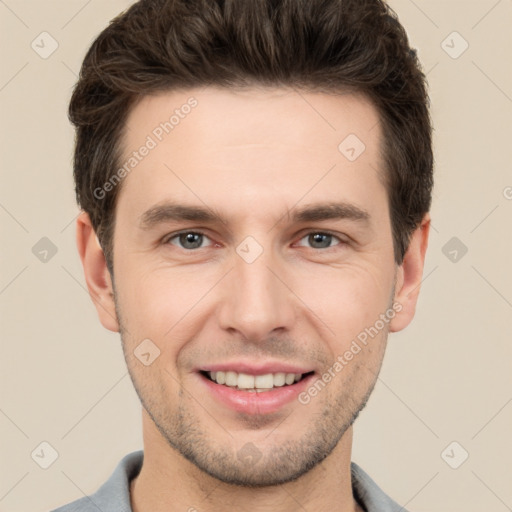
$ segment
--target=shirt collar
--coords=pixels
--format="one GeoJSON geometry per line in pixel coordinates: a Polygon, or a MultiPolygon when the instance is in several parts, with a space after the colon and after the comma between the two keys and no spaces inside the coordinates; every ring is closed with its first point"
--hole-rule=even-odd
{"type": "MultiPolygon", "coordinates": [[[[55,510],[54,512],[90,511],[115,512],[132,512],[130,500],[130,481],[140,473],[143,461],[143,450],[127,454],[120,462],[108,480],[98,490],[95,494],[82,498],[70,506],[55,510]]],[[[351,466],[352,487],[355,498],[366,512],[407,512],[405,508],[401,506],[384,493],[371,478],[356,464],[352,461],[351,466]]]]}

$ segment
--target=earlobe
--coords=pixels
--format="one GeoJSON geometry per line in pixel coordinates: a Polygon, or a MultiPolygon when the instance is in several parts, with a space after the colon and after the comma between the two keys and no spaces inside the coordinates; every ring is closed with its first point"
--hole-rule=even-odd
{"type": "Polygon", "coordinates": [[[82,212],[77,219],[76,230],[76,239],[78,251],[80,256],[89,293],[98,313],[99,318],[102,324],[105,328],[114,332],[119,332],[119,326],[115,309],[114,295],[111,277],[107,267],[104,254],[92,225],[89,215],[85,212],[82,212]]]}
{"type": "Polygon", "coordinates": [[[397,332],[405,328],[413,319],[420,289],[423,273],[426,250],[427,250],[430,227],[430,215],[427,213],[424,217],[419,227],[415,230],[411,236],[410,243],[402,263],[397,272],[394,302],[399,304],[401,308],[399,312],[390,323],[390,332],[397,332]]]}

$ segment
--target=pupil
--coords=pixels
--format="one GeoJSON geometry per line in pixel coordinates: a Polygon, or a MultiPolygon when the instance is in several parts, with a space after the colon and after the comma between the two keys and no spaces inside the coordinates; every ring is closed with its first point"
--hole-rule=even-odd
{"type": "Polygon", "coordinates": [[[332,236],[328,234],[316,233],[318,234],[315,234],[311,235],[313,239],[313,244],[318,243],[322,244],[322,237],[323,239],[325,240],[323,241],[328,243],[322,245],[322,247],[329,247],[332,236]]]}
{"type": "Polygon", "coordinates": [[[192,233],[184,233],[186,234],[182,234],[181,239],[182,245],[183,245],[187,248],[196,248],[200,246],[200,241],[198,245],[197,240],[203,235],[192,233]],[[192,244],[193,247],[191,247],[187,244],[192,244]]]}

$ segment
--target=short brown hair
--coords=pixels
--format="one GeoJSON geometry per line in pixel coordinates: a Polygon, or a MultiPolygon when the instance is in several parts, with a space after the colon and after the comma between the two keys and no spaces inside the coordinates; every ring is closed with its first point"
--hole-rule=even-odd
{"type": "Polygon", "coordinates": [[[337,93],[349,90],[360,92],[372,101],[379,113],[382,126],[386,184],[389,200],[395,259],[398,264],[402,262],[412,233],[430,208],[433,182],[432,132],[426,81],[415,52],[410,48],[407,35],[391,8],[383,0],[140,0],[114,19],[92,44],[84,60],[69,106],[69,118],[76,128],[74,167],[77,202],[89,215],[104,251],[109,271],[113,273],[113,236],[116,200],[121,186],[115,187],[100,200],[94,192],[114,175],[119,165],[123,130],[130,108],[143,96],[155,92],[211,85],[230,88],[258,85],[337,93]]]}

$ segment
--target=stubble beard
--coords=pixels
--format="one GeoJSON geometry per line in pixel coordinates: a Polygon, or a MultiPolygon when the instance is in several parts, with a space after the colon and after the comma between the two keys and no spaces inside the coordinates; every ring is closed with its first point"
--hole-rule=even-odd
{"type": "MultiPolygon", "coordinates": [[[[383,344],[379,363],[374,370],[370,370],[354,361],[355,367],[349,379],[338,389],[336,397],[324,390],[324,407],[308,421],[312,424],[299,439],[291,439],[283,443],[272,445],[267,442],[261,451],[255,443],[254,450],[257,455],[250,460],[239,453],[235,447],[234,439],[227,431],[223,441],[214,441],[209,434],[207,425],[202,425],[195,416],[190,406],[196,403],[181,386],[179,393],[179,405],[174,411],[169,408],[166,400],[167,394],[162,383],[149,383],[139,380],[133,356],[127,352],[134,346],[127,333],[117,300],[115,300],[116,312],[119,324],[123,350],[132,382],[143,407],[168,445],[204,473],[226,484],[255,488],[281,485],[299,479],[328,457],[365,407],[377,381],[387,340],[387,331],[382,333],[383,340],[373,340],[383,344]],[[366,389],[361,390],[354,384],[364,373],[368,372],[366,389]]],[[[282,422],[288,424],[293,421],[302,426],[309,405],[296,405],[292,413],[282,422]]],[[[246,417],[241,421],[247,429],[254,430],[269,422],[266,417],[246,417]]]]}

